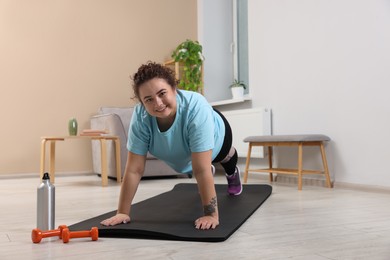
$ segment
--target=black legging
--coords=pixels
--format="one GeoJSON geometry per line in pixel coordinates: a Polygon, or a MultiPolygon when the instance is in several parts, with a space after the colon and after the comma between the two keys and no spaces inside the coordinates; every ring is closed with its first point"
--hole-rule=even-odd
{"type": "MultiPolygon", "coordinates": [[[[215,159],[214,158],[213,163],[220,162],[224,159],[225,159],[229,152],[232,146],[232,139],[233,141],[232,131],[230,125],[225,117],[218,110],[214,109],[215,113],[216,111],[222,119],[224,123],[225,127],[225,134],[223,144],[219,153],[215,159]]],[[[237,154],[237,150],[235,152],[231,159],[227,162],[221,163],[222,166],[225,170],[226,174],[231,175],[235,173],[238,158],[237,154]]]]}

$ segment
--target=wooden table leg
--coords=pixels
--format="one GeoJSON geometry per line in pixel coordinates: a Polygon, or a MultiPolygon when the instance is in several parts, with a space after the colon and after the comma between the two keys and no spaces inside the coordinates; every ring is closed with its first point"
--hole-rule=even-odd
{"type": "Polygon", "coordinates": [[[102,186],[107,186],[108,184],[108,177],[107,170],[108,172],[107,165],[107,148],[106,139],[98,139],[100,140],[101,148],[101,170],[102,186]]]}
{"type": "Polygon", "coordinates": [[[252,143],[249,143],[248,151],[247,154],[246,163],[244,175],[244,183],[247,183],[248,175],[249,166],[250,162],[252,147],[252,143]]]}
{"type": "Polygon", "coordinates": [[[121,183],[122,176],[121,173],[121,159],[120,146],[120,142],[119,138],[115,138],[114,140],[115,144],[115,148],[116,166],[116,170],[117,182],[120,183],[121,183]]]}
{"type": "Polygon", "coordinates": [[[303,147],[302,143],[299,143],[298,148],[298,190],[302,190],[302,170],[303,168],[302,163],[303,151],[303,147]]]}
{"type": "Polygon", "coordinates": [[[51,183],[54,183],[55,181],[55,144],[56,140],[50,140],[50,165],[49,170],[50,168],[49,176],[50,174],[50,179],[51,183]]]}
{"type": "Polygon", "coordinates": [[[46,144],[47,140],[46,139],[42,139],[41,144],[41,152],[40,169],[40,179],[42,180],[44,174],[45,168],[46,149],[46,144]]]}
{"type": "MultiPolygon", "coordinates": [[[[272,160],[273,162],[273,148],[272,146],[268,146],[268,156],[269,164],[269,168],[272,169],[273,165],[272,160]]],[[[271,172],[269,172],[269,181],[272,182],[273,182],[273,173],[271,172]]]]}
{"type": "Polygon", "coordinates": [[[326,179],[326,183],[328,188],[332,188],[332,186],[329,173],[328,165],[326,157],[325,149],[324,148],[324,144],[322,143],[321,142],[320,147],[321,153],[324,170],[324,172],[326,179]]]}

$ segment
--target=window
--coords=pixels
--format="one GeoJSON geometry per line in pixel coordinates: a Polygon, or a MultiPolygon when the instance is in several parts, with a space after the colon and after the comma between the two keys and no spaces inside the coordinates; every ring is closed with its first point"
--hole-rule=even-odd
{"type": "MultiPolygon", "coordinates": [[[[205,57],[204,68],[204,94],[208,101],[212,102],[231,99],[231,94],[229,86],[235,78],[243,81],[248,85],[249,81],[248,70],[248,46],[247,13],[247,0],[215,0],[211,1],[205,0],[198,0],[198,38],[203,47],[203,53],[205,57]]],[[[245,94],[250,92],[248,87],[245,94]]]]}
{"type": "MultiPolygon", "coordinates": [[[[236,62],[233,64],[237,64],[235,70],[234,77],[242,81],[246,84],[249,85],[248,62],[248,21],[247,17],[248,11],[248,0],[236,0],[236,7],[236,12],[235,12],[237,16],[236,21],[236,33],[237,37],[235,37],[237,43],[236,46],[237,46],[235,54],[236,58],[236,62]]],[[[245,89],[245,94],[249,94],[249,88],[245,89]]]]}

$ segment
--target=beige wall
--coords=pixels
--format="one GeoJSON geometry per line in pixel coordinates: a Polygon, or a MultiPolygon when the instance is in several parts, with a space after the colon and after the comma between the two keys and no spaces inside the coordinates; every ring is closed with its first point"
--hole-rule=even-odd
{"type": "MultiPolygon", "coordinates": [[[[0,174],[9,173],[39,173],[40,137],[50,135],[66,135],[68,118],[76,117],[79,123],[79,129],[89,128],[89,119],[100,106],[129,106],[131,93],[129,76],[134,73],[138,66],[148,60],[162,62],[170,57],[171,51],[184,39],[196,39],[196,0],[114,0],[53,1],[47,0],[0,0],[0,81],[1,141],[0,174]]],[[[85,141],[69,141],[57,144],[57,172],[88,172],[92,170],[90,143],[85,141]]]]}

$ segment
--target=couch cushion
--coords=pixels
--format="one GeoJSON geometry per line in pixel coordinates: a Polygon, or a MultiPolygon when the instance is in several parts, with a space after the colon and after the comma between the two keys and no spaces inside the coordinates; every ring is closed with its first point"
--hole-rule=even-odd
{"type": "MultiPolygon", "coordinates": [[[[127,142],[127,136],[132,115],[133,115],[134,107],[101,107],[98,112],[100,114],[115,114],[119,116],[123,125],[124,130],[126,134],[126,139],[123,140],[127,142]]],[[[154,159],[158,159],[152,155],[148,152],[147,155],[147,159],[154,159]]]]}
{"type": "Polygon", "coordinates": [[[128,133],[130,121],[133,113],[134,108],[132,107],[101,107],[98,112],[100,114],[117,114],[121,119],[125,132],[126,133],[128,133]]]}

